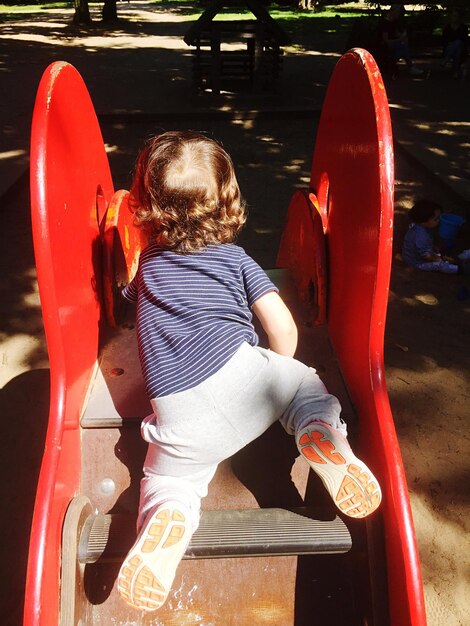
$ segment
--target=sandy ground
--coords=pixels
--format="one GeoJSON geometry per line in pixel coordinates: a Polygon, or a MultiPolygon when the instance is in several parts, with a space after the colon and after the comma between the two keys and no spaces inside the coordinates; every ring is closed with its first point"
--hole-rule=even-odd
{"type": "MultiPolygon", "coordinates": [[[[38,79],[48,63],[61,57],[74,63],[84,76],[100,114],[124,109],[135,113],[162,111],[173,103],[178,111],[187,111],[187,117],[150,124],[138,122],[138,114],[125,123],[103,118],[102,126],[116,187],[127,187],[133,158],[141,141],[158,127],[192,126],[206,130],[222,140],[237,164],[240,182],[250,208],[250,222],[242,241],[264,267],[273,266],[284,216],[292,191],[308,181],[316,124],[315,118],[296,119],[287,115],[270,120],[200,121],[190,112],[207,106],[188,101],[189,57],[180,40],[187,27],[184,14],[152,11],[126,4],[126,11],[136,22],[119,29],[110,55],[110,40],[97,30],[82,36],[64,26],[63,17],[54,15],[34,21],[3,24],[0,34],[0,67],[9,98],[1,104],[4,141],[2,167],[3,189],[1,219],[2,326],[0,411],[2,476],[1,501],[12,513],[2,519],[2,535],[11,558],[2,559],[1,624],[20,625],[28,535],[48,407],[48,367],[31,243],[27,177],[11,188],[11,183],[27,166],[29,123],[38,79]],[[174,50],[182,52],[175,63],[174,50]]],[[[393,265],[385,349],[387,384],[407,475],[421,559],[429,626],[467,626],[470,622],[470,438],[469,341],[470,298],[463,298],[470,287],[469,277],[417,273],[403,266],[398,253],[407,222],[406,212],[415,197],[425,194],[442,203],[446,210],[465,211],[467,204],[462,172],[466,165],[461,149],[466,140],[459,138],[458,113],[451,120],[444,130],[454,129],[454,135],[441,133],[438,140],[455,143],[438,145],[450,155],[433,169],[408,149],[414,126],[403,124],[403,103],[417,102],[414,113],[417,119],[433,104],[436,111],[446,90],[467,89],[438,76],[433,86],[404,77],[387,87],[396,115],[396,135],[402,140],[396,151],[396,183],[395,256],[393,265]],[[449,175],[460,183],[449,188],[449,175]]],[[[282,104],[298,105],[318,110],[328,77],[341,49],[344,32],[315,41],[315,48],[291,49],[285,60],[283,92],[276,100],[250,103],[252,108],[282,104]],[[305,85],[306,71],[315,79],[305,85]]],[[[458,246],[470,248],[469,226],[462,230],[458,246]]],[[[433,142],[431,132],[414,140],[433,142]]]]}

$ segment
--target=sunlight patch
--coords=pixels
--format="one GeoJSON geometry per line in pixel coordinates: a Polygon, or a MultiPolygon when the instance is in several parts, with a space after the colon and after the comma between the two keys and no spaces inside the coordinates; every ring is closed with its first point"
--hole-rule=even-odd
{"type": "Polygon", "coordinates": [[[0,160],[4,160],[21,156],[23,156],[27,155],[27,154],[26,150],[20,149],[16,150],[12,150],[3,152],[0,152],[0,160]]]}
{"type": "MultiPolygon", "coordinates": [[[[0,388],[14,378],[22,373],[31,369],[29,361],[39,350],[43,351],[43,343],[42,338],[20,333],[6,338],[3,335],[0,356],[0,388]]],[[[47,360],[44,359],[43,366],[47,366],[47,360]]],[[[35,363],[35,367],[39,366],[35,363]]]]}
{"type": "Polygon", "coordinates": [[[459,127],[466,126],[470,126],[470,122],[460,121],[457,122],[449,121],[444,123],[449,126],[455,126],[459,127]]]}
{"type": "Polygon", "coordinates": [[[234,125],[240,126],[245,130],[251,130],[254,126],[254,120],[250,119],[242,120],[244,119],[236,119],[231,122],[234,125]]]}
{"type": "Polygon", "coordinates": [[[437,134],[442,135],[452,136],[456,136],[458,134],[455,130],[443,129],[439,129],[438,131],[437,129],[437,134]]]}
{"type": "Polygon", "coordinates": [[[331,52],[326,53],[316,50],[309,50],[300,45],[291,45],[284,48],[285,52],[291,54],[301,54],[304,56],[318,56],[335,58],[339,58],[343,55],[341,53],[337,53],[331,52]]]}
{"type": "Polygon", "coordinates": [[[414,297],[417,301],[430,306],[435,306],[439,304],[439,300],[432,294],[416,294],[414,297]]]}
{"type": "Polygon", "coordinates": [[[105,147],[104,145],[107,154],[113,153],[119,150],[119,147],[116,145],[105,144],[105,147]]]}
{"type": "Polygon", "coordinates": [[[410,110],[410,107],[399,104],[393,103],[389,103],[389,108],[393,109],[404,110],[410,110]]]}
{"type": "Polygon", "coordinates": [[[420,123],[416,122],[415,125],[415,126],[421,130],[431,130],[431,124],[427,123],[420,123]]]}
{"type": "Polygon", "coordinates": [[[137,49],[148,48],[174,50],[183,50],[187,51],[187,47],[182,38],[177,36],[169,37],[141,35],[137,36],[124,35],[112,37],[106,36],[98,36],[78,38],[63,39],[59,36],[55,37],[48,35],[15,32],[17,33],[5,34],[0,35],[0,39],[10,39],[40,43],[53,44],[63,47],[82,47],[91,52],[101,49],[137,49]]]}
{"type": "Polygon", "coordinates": [[[445,157],[447,154],[448,153],[444,150],[436,147],[429,147],[426,149],[430,152],[439,156],[441,156],[445,157]]]}

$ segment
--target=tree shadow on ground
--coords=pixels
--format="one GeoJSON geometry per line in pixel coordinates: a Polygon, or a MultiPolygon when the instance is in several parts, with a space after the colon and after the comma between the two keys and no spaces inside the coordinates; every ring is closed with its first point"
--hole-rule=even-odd
{"type": "Polygon", "coordinates": [[[10,381],[0,392],[0,404],[1,474],[3,478],[0,491],[0,500],[2,513],[0,517],[1,533],[3,545],[3,557],[0,564],[1,588],[2,623],[6,626],[20,626],[23,622],[23,600],[31,522],[39,473],[43,452],[49,407],[49,371],[45,369],[39,369],[22,374],[10,381]]]}

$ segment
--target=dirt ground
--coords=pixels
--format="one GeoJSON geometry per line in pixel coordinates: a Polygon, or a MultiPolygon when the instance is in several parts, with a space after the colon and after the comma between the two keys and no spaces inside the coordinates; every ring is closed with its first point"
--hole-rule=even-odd
{"type": "MultiPolygon", "coordinates": [[[[461,626],[470,623],[469,588],[469,515],[470,496],[468,487],[469,471],[470,435],[468,422],[470,401],[468,348],[470,307],[467,300],[460,300],[462,287],[468,287],[468,278],[415,272],[405,267],[398,257],[393,262],[385,348],[387,385],[407,476],[422,566],[428,621],[429,625],[453,624],[461,626]]],[[[430,188],[429,181],[418,176],[414,169],[399,158],[397,167],[396,206],[396,234],[403,228],[401,211],[409,206],[409,191],[416,193],[416,183],[426,195],[432,190],[435,197],[439,197],[439,190],[430,188]]]]}
{"type": "MultiPolygon", "coordinates": [[[[396,178],[395,245],[385,346],[387,384],[406,471],[421,560],[429,626],[468,626],[470,622],[470,466],[469,390],[470,277],[420,273],[404,267],[398,255],[407,223],[406,213],[415,198],[424,195],[441,202],[446,210],[466,211],[468,199],[453,191],[406,150],[404,143],[396,149],[396,178]]],[[[286,208],[293,190],[307,184],[317,119],[280,113],[271,119],[202,120],[195,115],[164,117],[159,122],[144,122],[141,113],[159,108],[168,94],[177,99],[180,110],[188,84],[189,60],[185,56],[174,67],[168,50],[179,47],[175,42],[187,26],[173,13],[159,13],[158,29],[167,42],[156,63],[156,49],[139,50],[140,42],[117,44],[120,61],[131,65],[137,53],[145,69],[130,83],[123,80],[96,32],[83,46],[59,49],[56,42],[61,33],[57,16],[32,24],[18,23],[18,32],[8,24],[8,34],[32,32],[35,55],[17,40],[0,39],[0,56],[11,68],[5,78],[11,98],[9,106],[18,108],[22,117],[3,126],[11,131],[3,135],[10,151],[20,151],[13,165],[24,172],[26,144],[17,129],[26,129],[39,76],[50,61],[63,57],[80,67],[99,112],[108,113],[110,100],[114,108],[133,108],[135,115],[124,122],[116,117],[102,118],[102,131],[108,150],[116,188],[128,187],[133,158],[142,140],[158,128],[191,127],[206,130],[222,141],[233,156],[250,211],[249,224],[241,241],[264,267],[273,267],[286,208]],[[162,80],[161,88],[155,83],[159,64],[162,80]],[[93,64],[87,48],[94,50],[93,64]]],[[[2,534],[9,557],[2,560],[1,621],[8,626],[21,624],[22,598],[30,522],[46,424],[48,404],[48,366],[35,274],[30,230],[27,176],[2,196],[0,217],[2,292],[0,308],[2,316],[0,419],[2,484],[1,497],[3,509],[12,513],[2,518],[2,534]]],[[[321,59],[294,51],[286,57],[284,90],[297,94],[298,84],[305,80],[305,69],[314,68],[315,83],[302,92],[301,106],[315,109],[321,102],[327,78],[341,50],[341,40],[325,38],[316,42],[321,59]]],[[[419,89],[405,76],[400,85],[389,84],[394,104],[400,101],[400,89],[419,89]]],[[[467,224],[461,231],[458,246],[470,248],[470,232],[467,224]]],[[[138,36],[135,23],[122,35],[131,39],[138,36]]],[[[442,81],[432,96],[455,87],[442,81]]],[[[147,11],[140,24],[158,23],[147,11]]]]}

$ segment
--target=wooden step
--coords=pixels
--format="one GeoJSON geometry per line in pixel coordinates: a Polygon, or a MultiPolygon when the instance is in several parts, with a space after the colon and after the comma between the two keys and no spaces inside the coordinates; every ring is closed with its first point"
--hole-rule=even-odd
{"type": "MultiPolygon", "coordinates": [[[[352,544],[349,530],[339,516],[332,519],[319,519],[318,511],[308,508],[290,510],[279,508],[207,511],[202,512],[200,526],[193,536],[184,558],[189,559],[276,556],[343,553],[349,551],[352,544]]],[[[90,515],[84,524],[80,535],[78,549],[78,559],[80,563],[108,562],[121,561],[131,546],[135,538],[135,519],[128,515],[121,514],[90,515]]]]}

